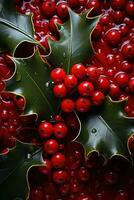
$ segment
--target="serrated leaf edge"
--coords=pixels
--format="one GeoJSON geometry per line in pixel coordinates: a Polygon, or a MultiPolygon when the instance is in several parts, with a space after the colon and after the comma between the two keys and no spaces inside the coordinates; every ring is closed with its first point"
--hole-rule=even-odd
{"type": "MultiPolygon", "coordinates": [[[[41,158],[42,164],[38,164],[30,165],[32,166],[28,168],[26,175],[26,180],[28,189],[28,193],[26,199],[27,200],[28,200],[28,199],[30,195],[30,187],[28,179],[28,175],[30,170],[32,167],[41,166],[45,166],[44,162],[43,164],[44,160],[43,162],[43,156],[41,156],[42,160],[41,158]]],[[[26,143],[19,141],[21,140],[16,139],[16,144],[18,143],[30,145],[35,145],[32,143],[26,143]]],[[[12,148],[8,148],[9,152],[10,151],[16,148],[16,145],[12,148]]],[[[7,154],[8,153],[0,153],[0,155],[4,155],[3,156],[7,154]]]]}
{"type": "MultiPolygon", "coordinates": [[[[96,150],[92,150],[87,153],[85,149],[83,144],[81,142],[77,141],[74,141],[80,136],[82,125],[81,127],[81,122],[77,114],[75,113],[77,117],[79,124],[80,128],[78,134],[75,139],[72,140],[72,142],[74,142],[78,143],[82,145],[85,153],[84,154],[86,158],[89,154],[90,154],[94,152],[98,153],[98,155],[102,154],[100,152],[96,150]]],[[[110,157],[105,157],[108,158],[106,164],[108,161],[108,160],[112,160],[113,158],[117,156],[122,158],[128,161],[129,162],[131,161],[126,157],[120,154],[115,154],[110,157]]],[[[127,96],[125,99],[117,101],[115,100],[111,100],[113,99],[109,96],[105,97],[111,102],[115,103],[126,102],[127,102],[128,98],[127,96]]],[[[133,160],[131,156],[131,153],[129,149],[128,142],[127,140],[127,147],[130,157],[131,160],[133,160]]],[[[123,114],[122,117],[123,117],[127,119],[134,119],[134,117],[128,117],[123,114]]]]}
{"type": "MultiPolygon", "coordinates": [[[[39,53],[39,50],[38,49],[34,49],[34,50],[33,54],[28,57],[24,58],[17,58],[19,57],[16,58],[11,56],[7,56],[14,62],[15,67],[14,72],[10,78],[8,79],[5,80],[8,81],[12,79],[15,75],[17,71],[17,67],[15,62],[17,59],[26,60],[32,58],[37,51],[39,53]]],[[[8,91],[9,93],[14,94],[21,97],[25,99],[25,103],[24,108],[26,107],[26,99],[24,95],[16,94],[18,93],[8,91]]],[[[36,121],[38,118],[38,113],[33,113],[31,114],[23,114],[19,115],[22,117],[24,116],[28,116],[35,115],[36,117],[36,121]]],[[[41,58],[42,62],[47,64],[47,62],[44,62],[44,61],[41,55],[39,54],[40,58],[41,58]]]]}
{"type": "MultiPolygon", "coordinates": [[[[96,21],[96,25],[98,23],[101,16],[102,15],[98,15],[94,17],[88,17],[88,14],[94,9],[92,8],[90,9],[84,13],[83,13],[78,16],[81,16],[85,14],[86,14],[86,19],[90,19],[88,20],[92,19],[90,20],[95,19],[99,19],[96,21]]],[[[50,50],[48,54],[44,56],[47,60],[47,57],[51,55],[52,51],[52,48],[49,41],[52,41],[50,36],[48,34],[47,38],[48,36],[48,42],[49,48],[50,50]]],[[[91,36],[96,26],[92,29],[92,30],[90,34],[89,35],[89,41],[91,45],[93,53],[94,51],[95,53],[95,51],[92,44],[91,36]]],[[[70,12],[74,12],[68,7],[69,15],[70,16],[71,16],[70,12]]],[[[57,27],[58,29],[58,26],[56,24],[55,22],[55,24],[57,27]]],[[[70,17],[69,20],[72,21],[70,19],[72,18],[70,17]]],[[[61,26],[62,26],[65,24],[63,23],[61,26]]],[[[76,12],[75,14],[77,14],[76,12]]]]}

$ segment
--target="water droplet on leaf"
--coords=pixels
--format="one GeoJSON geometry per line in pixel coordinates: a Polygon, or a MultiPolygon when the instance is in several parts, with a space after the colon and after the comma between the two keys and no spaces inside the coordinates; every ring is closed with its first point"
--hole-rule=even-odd
{"type": "Polygon", "coordinates": [[[96,133],[97,131],[98,130],[94,128],[90,131],[93,133],[96,133]]]}

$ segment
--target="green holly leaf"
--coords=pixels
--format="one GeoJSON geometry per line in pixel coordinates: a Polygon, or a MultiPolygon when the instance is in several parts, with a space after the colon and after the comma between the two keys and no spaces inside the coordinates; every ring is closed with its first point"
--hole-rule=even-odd
{"type": "Polygon", "coordinates": [[[0,199],[3,200],[15,200],[19,199],[23,200],[27,198],[29,194],[28,176],[28,172],[31,167],[44,164],[43,161],[41,149],[37,148],[35,145],[22,143],[19,141],[16,142],[16,147],[12,148],[9,152],[8,154],[1,154],[0,157],[0,192],[1,196],[0,199]]]}
{"type": "Polygon", "coordinates": [[[14,93],[18,95],[20,95],[26,98],[26,104],[24,112],[23,115],[37,114],[39,115],[39,119],[50,119],[51,116],[56,114],[58,109],[59,101],[60,100],[57,100],[53,94],[52,89],[52,83],[50,79],[50,67],[46,64],[48,63],[44,63],[38,51],[36,51],[31,57],[23,59],[24,58],[11,58],[14,62],[16,66],[16,68],[15,72],[13,76],[10,80],[7,81],[7,90],[14,93]]]}
{"type": "Polygon", "coordinates": [[[56,67],[62,67],[68,73],[69,73],[72,65],[78,63],[84,62],[91,54],[93,50],[91,40],[91,34],[95,26],[98,21],[99,17],[89,18],[87,16],[89,12],[81,15],[76,14],[76,13],[69,9],[69,13],[70,17],[68,21],[62,25],[60,27],[60,31],[59,29],[60,35],[60,40],[56,41],[49,40],[51,49],[50,54],[45,58],[47,59],[56,67]]]}
{"type": "Polygon", "coordinates": [[[16,11],[12,0],[1,0],[0,3],[0,45],[3,50],[5,50],[13,54],[13,56],[18,45],[25,41],[36,44],[37,42],[34,38],[34,33],[32,21],[32,17],[31,16],[23,15],[20,14],[16,11]]]}
{"type": "Polygon", "coordinates": [[[126,101],[113,101],[108,97],[107,97],[105,102],[98,111],[90,113],[87,113],[84,117],[80,117],[81,123],[81,130],[79,135],[77,139],[76,140],[83,144],[84,147],[87,154],[94,150],[99,152],[100,153],[101,153],[107,157],[113,157],[114,155],[118,155],[128,158],[126,159],[130,159],[130,154],[127,145],[128,138],[134,133],[134,118],[127,118],[124,114],[123,108],[126,101]]]}

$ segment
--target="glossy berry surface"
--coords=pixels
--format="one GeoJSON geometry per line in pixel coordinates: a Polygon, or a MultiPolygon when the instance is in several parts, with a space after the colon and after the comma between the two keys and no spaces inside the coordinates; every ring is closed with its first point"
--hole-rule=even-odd
{"type": "Polygon", "coordinates": [[[72,89],[70,88],[75,88],[77,84],[77,78],[73,75],[66,75],[64,79],[64,83],[66,87],[72,89]]]}
{"type": "Polygon", "coordinates": [[[79,79],[83,78],[84,77],[86,73],[86,69],[84,65],[82,64],[76,64],[72,66],[71,71],[73,75],[79,79]]]}
{"type": "Polygon", "coordinates": [[[91,103],[89,99],[82,97],[84,98],[79,98],[77,99],[75,104],[76,108],[77,111],[80,112],[86,112],[90,109],[91,103]]]}
{"type": "Polygon", "coordinates": [[[57,152],[59,147],[59,146],[56,140],[52,139],[50,139],[45,142],[44,143],[44,151],[48,154],[53,154],[57,152]]]}
{"type": "Polygon", "coordinates": [[[53,127],[51,123],[44,121],[40,123],[39,128],[39,133],[41,138],[48,138],[52,135],[53,131],[53,127]]]}
{"type": "Polygon", "coordinates": [[[62,98],[66,96],[67,92],[67,87],[66,89],[65,84],[61,83],[57,84],[56,84],[53,89],[53,93],[54,93],[56,97],[62,98]]]}
{"type": "Polygon", "coordinates": [[[65,158],[64,154],[60,153],[57,153],[54,155],[53,156],[51,159],[52,164],[54,168],[63,168],[65,165],[65,158]]]}
{"type": "Polygon", "coordinates": [[[81,96],[87,97],[92,95],[94,90],[94,87],[92,83],[90,82],[84,81],[83,83],[82,81],[78,87],[78,91],[81,96]]]}
{"type": "Polygon", "coordinates": [[[47,18],[51,17],[55,14],[56,10],[56,6],[54,1],[52,1],[46,0],[48,1],[44,1],[41,6],[41,10],[44,16],[48,17],[47,18]]]}
{"type": "Polygon", "coordinates": [[[68,130],[67,126],[65,125],[67,124],[61,123],[56,123],[54,126],[54,133],[55,137],[61,139],[66,137],[68,130]]]}
{"type": "Polygon", "coordinates": [[[92,97],[93,104],[97,106],[102,104],[104,100],[104,98],[105,98],[103,93],[99,91],[95,91],[92,97]]]}
{"type": "Polygon", "coordinates": [[[50,78],[51,76],[52,81],[56,82],[60,82],[64,80],[65,76],[66,75],[64,70],[60,68],[55,68],[55,69],[51,71],[50,78]]]}
{"type": "Polygon", "coordinates": [[[61,108],[64,112],[69,113],[73,111],[75,106],[74,101],[70,99],[64,99],[61,103],[61,108]]]}
{"type": "Polygon", "coordinates": [[[53,174],[53,180],[58,184],[63,184],[67,179],[67,172],[64,170],[58,170],[60,171],[55,171],[53,174]]]}
{"type": "Polygon", "coordinates": [[[106,38],[109,44],[113,46],[115,46],[119,44],[121,40],[121,36],[119,31],[116,29],[113,29],[109,30],[106,34],[106,38]]]}

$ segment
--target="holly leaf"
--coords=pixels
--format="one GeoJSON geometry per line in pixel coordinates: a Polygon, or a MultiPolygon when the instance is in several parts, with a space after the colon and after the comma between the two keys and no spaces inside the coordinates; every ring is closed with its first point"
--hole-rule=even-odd
{"type": "Polygon", "coordinates": [[[89,114],[84,115],[84,118],[80,117],[81,123],[81,130],[79,136],[75,139],[78,141],[83,144],[84,147],[87,154],[94,150],[105,155],[107,157],[113,157],[114,155],[118,155],[128,158],[126,159],[130,159],[130,154],[127,145],[128,138],[134,133],[134,118],[129,118],[124,115],[123,108],[126,101],[113,101],[108,97],[107,97],[105,102],[97,112],[87,113],[89,114]]]}
{"type": "Polygon", "coordinates": [[[17,141],[16,143],[16,147],[12,148],[9,152],[8,154],[1,154],[0,157],[0,192],[1,196],[0,199],[3,200],[13,200],[22,199],[22,200],[26,199],[29,195],[28,174],[29,170],[31,167],[44,164],[43,161],[41,150],[34,145],[32,144],[28,144],[17,141]]]}
{"type": "Polygon", "coordinates": [[[26,42],[35,43],[36,45],[37,41],[34,38],[34,33],[32,21],[32,16],[22,15],[18,13],[17,12],[13,4],[13,1],[11,0],[1,0],[0,3],[0,44],[3,49],[13,54],[13,56],[17,47],[18,46],[25,41],[26,42]]]}
{"type": "Polygon", "coordinates": [[[91,40],[91,34],[95,26],[98,21],[99,17],[89,18],[87,16],[89,12],[89,11],[81,15],[77,14],[71,10],[69,8],[69,13],[70,17],[68,21],[62,25],[60,27],[59,33],[61,38],[57,41],[53,41],[49,39],[51,49],[50,53],[46,58],[49,62],[53,62],[51,63],[56,67],[61,67],[68,73],[69,73],[72,65],[78,63],[84,62],[89,56],[92,52],[93,50],[91,40]]]}
{"type": "Polygon", "coordinates": [[[50,119],[51,116],[56,114],[58,109],[59,102],[53,94],[52,89],[52,83],[50,79],[50,67],[46,64],[48,63],[44,63],[38,51],[36,51],[31,57],[27,58],[11,58],[15,64],[16,65],[16,69],[14,74],[12,78],[11,79],[7,81],[7,90],[14,93],[18,95],[20,95],[26,98],[26,104],[24,112],[24,115],[37,114],[39,115],[39,119],[50,119]]]}

